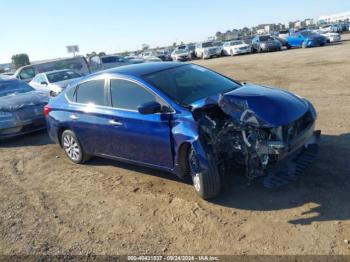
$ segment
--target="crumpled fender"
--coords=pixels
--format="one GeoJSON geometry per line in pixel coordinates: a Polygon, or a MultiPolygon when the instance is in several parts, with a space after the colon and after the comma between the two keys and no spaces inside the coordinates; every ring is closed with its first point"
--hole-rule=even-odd
{"type": "Polygon", "coordinates": [[[174,173],[181,177],[183,174],[180,165],[181,159],[179,154],[182,146],[187,143],[193,147],[197,154],[198,159],[202,170],[208,170],[209,162],[205,151],[199,139],[198,128],[198,124],[193,120],[193,116],[190,114],[185,115],[172,120],[172,125],[172,129],[171,129],[173,141],[174,155],[174,173]]]}

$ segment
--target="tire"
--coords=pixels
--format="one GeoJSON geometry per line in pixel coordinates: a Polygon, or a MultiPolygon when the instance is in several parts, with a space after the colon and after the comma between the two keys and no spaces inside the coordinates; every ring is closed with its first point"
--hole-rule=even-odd
{"type": "Polygon", "coordinates": [[[287,42],[286,47],[287,49],[291,49],[291,47],[287,42]]]}
{"type": "Polygon", "coordinates": [[[61,144],[64,151],[70,161],[77,164],[81,164],[85,162],[89,159],[90,159],[90,156],[85,153],[76,136],[73,131],[69,130],[66,130],[62,133],[61,138],[61,144]]]}
{"type": "Polygon", "coordinates": [[[192,178],[193,186],[197,194],[202,198],[207,200],[215,197],[220,194],[222,186],[221,177],[219,173],[218,169],[213,160],[209,155],[209,169],[205,172],[201,172],[198,157],[194,149],[192,147],[189,151],[188,157],[188,161],[190,169],[190,173],[192,178]]]}

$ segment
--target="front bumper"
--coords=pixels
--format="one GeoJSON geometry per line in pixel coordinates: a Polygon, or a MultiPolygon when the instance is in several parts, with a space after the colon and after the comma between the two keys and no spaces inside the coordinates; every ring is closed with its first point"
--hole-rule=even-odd
{"type": "Polygon", "coordinates": [[[288,157],[294,153],[295,152],[302,148],[306,148],[310,145],[319,143],[321,131],[314,131],[315,123],[313,123],[310,127],[306,129],[303,133],[293,140],[287,143],[283,142],[272,142],[274,141],[269,142],[266,148],[267,150],[266,154],[270,155],[274,155],[278,161],[283,160],[283,159],[288,157]]]}
{"type": "Polygon", "coordinates": [[[249,48],[245,49],[239,49],[234,51],[234,54],[246,54],[251,52],[251,49],[249,48]]]}
{"type": "Polygon", "coordinates": [[[34,132],[45,129],[46,128],[46,124],[44,116],[40,118],[37,118],[21,122],[16,122],[12,123],[12,125],[5,126],[0,128],[0,140],[6,139],[26,134],[34,132]]]}
{"type": "Polygon", "coordinates": [[[321,131],[315,131],[311,128],[310,130],[290,144],[287,144],[282,147],[277,149],[274,147],[275,153],[278,157],[278,161],[276,162],[267,169],[266,175],[263,179],[264,186],[268,188],[272,188],[285,185],[289,183],[297,180],[300,175],[302,175],[306,168],[311,165],[313,161],[317,155],[319,147],[318,144],[320,140],[321,131]]]}

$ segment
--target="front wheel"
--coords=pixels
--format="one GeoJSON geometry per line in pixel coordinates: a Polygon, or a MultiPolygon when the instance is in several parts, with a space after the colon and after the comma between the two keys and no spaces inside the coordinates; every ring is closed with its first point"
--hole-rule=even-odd
{"type": "Polygon", "coordinates": [[[214,197],[220,194],[221,190],[221,178],[216,164],[209,156],[209,166],[208,170],[203,171],[200,165],[198,157],[194,149],[192,147],[189,152],[188,159],[190,169],[190,173],[192,178],[194,188],[197,194],[204,199],[209,199],[214,197]]]}
{"type": "Polygon", "coordinates": [[[73,131],[69,130],[66,130],[62,133],[61,138],[61,143],[64,150],[68,158],[73,162],[77,164],[79,164],[83,163],[89,159],[89,157],[83,150],[76,136],[73,131]]]}

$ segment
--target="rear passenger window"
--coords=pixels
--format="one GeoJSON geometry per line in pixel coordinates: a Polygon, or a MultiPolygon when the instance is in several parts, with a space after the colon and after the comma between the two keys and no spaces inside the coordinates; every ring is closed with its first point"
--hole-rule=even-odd
{"type": "Polygon", "coordinates": [[[155,96],[137,84],[126,80],[112,79],[111,82],[111,92],[112,106],[116,108],[131,110],[137,110],[138,106],[147,102],[155,101],[156,100],[155,96]]]}
{"type": "Polygon", "coordinates": [[[100,105],[104,105],[104,80],[94,80],[92,81],[86,82],[80,85],[78,88],[76,95],[76,99],[77,103],[90,104],[100,105]]]}

